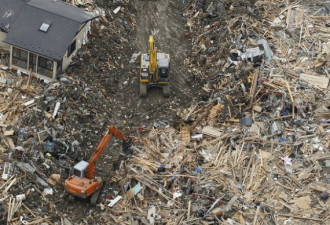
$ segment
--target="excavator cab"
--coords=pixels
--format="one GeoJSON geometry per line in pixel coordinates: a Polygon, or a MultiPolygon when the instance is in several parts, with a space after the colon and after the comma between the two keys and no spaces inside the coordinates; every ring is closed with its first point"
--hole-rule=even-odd
{"type": "Polygon", "coordinates": [[[70,173],[71,176],[76,176],[74,177],[82,178],[86,176],[86,170],[88,166],[88,162],[84,161],[80,161],[80,162],[76,164],[73,168],[70,173]]]}
{"type": "Polygon", "coordinates": [[[167,54],[161,53],[157,53],[157,57],[158,71],[158,82],[167,82],[168,84],[169,80],[170,62],[169,55],[167,54]]]}

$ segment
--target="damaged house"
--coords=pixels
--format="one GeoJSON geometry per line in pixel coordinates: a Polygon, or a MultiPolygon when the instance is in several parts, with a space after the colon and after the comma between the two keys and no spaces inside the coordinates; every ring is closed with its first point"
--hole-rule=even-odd
{"type": "Polygon", "coordinates": [[[9,67],[26,73],[33,72],[38,78],[49,80],[53,80],[67,68],[73,56],[76,52],[86,41],[87,33],[89,30],[90,21],[97,17],[74,6],[58,0],[0,0],[0,49],[7,50],[10,54],[9,67]]]}

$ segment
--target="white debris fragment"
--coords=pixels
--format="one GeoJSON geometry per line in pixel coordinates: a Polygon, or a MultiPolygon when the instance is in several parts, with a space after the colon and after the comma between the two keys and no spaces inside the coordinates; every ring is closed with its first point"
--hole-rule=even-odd
{"type": "Polygon", "coordinates": [[[21,104],[24,106],[28,106],[34,103],[36,101],[33,99],[24,103],[21,104]]]}
{"type": "Polygon", "coordinates": [[[195,134],[197,135],[192,135],[191,138],[193,140],[199,140],[203,139],[203,134],[195,134]]]}
{"type": "Polygon", "coordinates": [[[134,63],[136,60],[141,54],[140,50],[139,52],[135,53],[134,52],[129,62],[130,63],[134,63]]]}
{"type": "Polygon", "coordinates": [[[60,102],[56,102],[55,108],[53,113],[52,117],[54,120],[56,116],[60,107],[61,102],[60,104],[60,102]]]}
{"type": "Polygon", "coordinates": [[[121,7],[120,5],[119,7],[118,7],[114,10],[113,11],[114,14],[116,14],[120,11],[121,7]]]}
{"type": "Polygon", "coordinates": [[[286,165],[292,165],[291,159],[292,161],[292,159],[287,156],[283,157],[280,158],[284,161],[285,166],[286,165]]]}
{"type": "Polygon", "coordinates": [[[51,188],[45,188],[43,191],[44,194],[47,195],[53,195],[53,189],[51,188]]]}
{"type": "Polygon", "coordinates": [[[26,199],[26,198],[25,194],[18,194],[20,195],[16,195],[16,200],[18,201],[22,201],[26,199]]]}
{"type": "Polygon", "coordinates": [[[107,205],[110,207],[113,207],[118,201],[119,203],[119,200],[123,197],[119,195],[117,197],[109,201],[111,202],[107,205]]]}

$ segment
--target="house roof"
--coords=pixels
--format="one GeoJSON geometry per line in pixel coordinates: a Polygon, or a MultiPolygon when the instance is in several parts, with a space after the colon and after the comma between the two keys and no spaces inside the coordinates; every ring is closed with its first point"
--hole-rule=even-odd
{"type": "MultiPolygon", "coordinates": [[[[10,2],[17,2],[17,5],[6,4],[7,10],[13,10],[12,6],[15,5],[17,11],[20,11],[15,16],[14,22],[10,23],[8,34],[4,41],[9,44],[22,48],[53,59],[58,60],[62,59],[68,47],[79,30],[82,24],[97,17],[82,10],[77,7],[58,0],[4,0],[10,2]],[[17,10],[18,6],[21,2],[25,2],[21,6],[20,10],[17,10]]],[[[1,0],[0,6],[3,4],[1,0]]]]}
{"type": "Polygon", "coordinates": [[[1,0],[0,3],[0,29],[5,30],[3,31],[7,32],[10,30],[9,29],[15,20],[17,15],[19,14],[20,10],[22,7],[26,2],[26,0],[1,0]]]}

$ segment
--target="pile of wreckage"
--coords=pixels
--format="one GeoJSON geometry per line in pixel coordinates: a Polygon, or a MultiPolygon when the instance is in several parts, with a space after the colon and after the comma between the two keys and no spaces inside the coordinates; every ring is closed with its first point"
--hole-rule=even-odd
{"type": "Polygon", "coordinates": [[[186,1],[184,15],[187,19],[185,37],[192,40],[192,54],[186,58],[185,65],[192,79],[200,80],[209,99],[177,112],[182,119],[180,127],[142,127],[136,132],[132,147],[134,154],[117,165],[117,170],[107,180],[111,185],[102,191],[97,207],[85,210],[82,217],[71,214],[64,196],[63,180],[75,159],[87,158],[88,152],[82,150],[82,145],[92,151],[99,134],[108,125],[102,115],[112,115],[99,101],[102,96],[102,90],[93,90],[82,81],[72,78],[47,86],[27,77],[20,77],[0,70],[1,98],[3,102],[0,111],[1,140],[0,151],[0,223],[15,224],[153,224],[325,224],[330,222],[328,193],[330,188],[330,117],[329,66],[330,44],[329,39],[330,3],[318,4],[281,1],[225,1],[186,1]]]}

